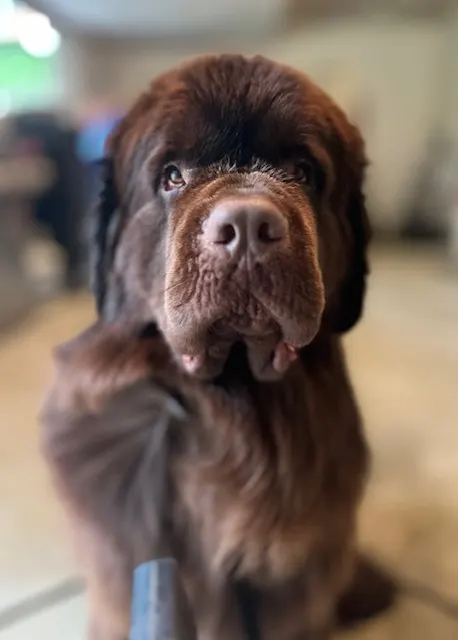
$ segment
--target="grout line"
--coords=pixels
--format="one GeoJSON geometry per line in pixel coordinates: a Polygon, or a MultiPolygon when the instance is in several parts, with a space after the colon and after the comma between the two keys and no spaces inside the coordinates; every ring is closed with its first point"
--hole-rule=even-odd
{"type": "Polygon", "coordinates": [[[84,593],[84,585],[82,581],[75,577],[66,580],[52,587],[15,604],[0,611],[0,632],[14,625],[23,621],[59,604],[72,599],[84,593]]]}
{"type": "Polygon", "coordinates": [[[423,602],[424,605],[434,609],[443,615],[458,622],[458,601],[450,597],[439,592],[428,584],[415,581],[404,581],[400,582],[401,593],[406,597],[423,602]]]}
{"type": "Polygon", "coordinates": [[[420,579],[410,578],[404,575],[400,575],[392,569],[391,562],[384,560],[373,555],[371,555],[372,560],[376,562],[376,566],[392,579],[400,596],[422,602],[424,606],[434,610],[447,618],[452,619],[458,623],[458,600],[447,594],[442,593],[427,582],[420,579]]]}

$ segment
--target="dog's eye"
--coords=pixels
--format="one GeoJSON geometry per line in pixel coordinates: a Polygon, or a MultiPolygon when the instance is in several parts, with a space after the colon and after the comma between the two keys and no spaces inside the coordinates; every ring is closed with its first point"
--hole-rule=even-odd
{"type": "Polygon", "coordinates": [[[311,163],[307,162],[302,162],[297,165],[295,170],[297,180],[308,187],[313,188],[314,182],[314,172],[311,163]]]}
{"type": "Polygon", "coordinates": [[[180,170],[174,165],[170,165],[164,169],[164,187],[166,191],[169,191],[182,188],[186,183],[184,178],[180,170]]]}

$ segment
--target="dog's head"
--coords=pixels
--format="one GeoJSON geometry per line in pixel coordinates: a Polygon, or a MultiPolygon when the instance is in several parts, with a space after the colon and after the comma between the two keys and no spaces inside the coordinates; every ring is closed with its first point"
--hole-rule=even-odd
{"type": "Polygon", "coordinates": [[[321,329],[343,333],[360,317],[365,286],[368,225],[361,188],[365,163],[362,139],[337,106],[307,78],[293,70],[260,57],[225,56],[204,57],[185,64],[156,79],[111,136],[108,148],[106,184],[99,209],[95,290],[101,317],[156,324],[181,362],[192,373],[212,377],[220,372],[234,343],[244,341],[254,374],[262,380],[280,375],[295,357],[295,351],[309,344],[321,329]]]}

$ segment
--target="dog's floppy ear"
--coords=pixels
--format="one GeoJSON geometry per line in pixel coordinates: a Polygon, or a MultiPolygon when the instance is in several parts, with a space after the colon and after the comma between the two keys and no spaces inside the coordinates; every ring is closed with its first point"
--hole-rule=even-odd
{"type": "Polygon", "coordinates": [[[367,255],[367,248],[370,237],[370,231],[364,196],[361,190],[361,186],[357,186],[349,196],[347,208],[347,217],[352,236],[352,247],[349,257],[349,264],[347,272],[341,284],[333,316],[334,330],[340,333],[350,330],[358,321],[362,313],[366,290],[366,281],[369,270],[367,255]]]}
{"type": "Polygon", "coordinates": [[[114,174],[114,164],[111,157],[106,157],[101,161],[102,179],[102,187],[95,213],[94,246],[92,284],[98,315],[103,316],[107,297],[109,273],[113,258],[113,228],[119,217],[119,206],[114,174]]]}
{"type": "Polygon", "coordinates": [[[339,171],[341,175],[336,186],[338,192],[337,196],[340,200],[340,222],[345,228],[344,241],[347,246],[345,250],[347,254],[345,272],[334,297],[331,312],[331,319],[332,329],[339,333],[343,333],[351,329],[357,322],[362,314],[366,289],[366,281],[369,270],[367,254],[371,233],[363,187],[366,164],[363,141],[358,130],[354,127],[345,122],[346,134],[340,141],[343,146],[343,152],[340,156],[340,164],[339,171]]]}
{"type": "Polygon", "coordinates": [[[92,286],[98,312],[100,316],[108,316],[118,311],[123,297],[123,292],[113,273],[113,260],[120,233],[120,220],[127,206],[121,202],[126,193],[126,180],[123,187],[120,183],[122,176],[135,175],[135,168],[143,163],[149,147],[143,143],[150,138],[145,132],[153,119],[152,114],[157,94],[161,93],[156,86],[155,90],[141,96],[133,107],[117,124],[109,135],[106,145],[106,156],[101,162],[103,184],[96,211],[93,243],[96,249],[93,253],[92,286]]]}

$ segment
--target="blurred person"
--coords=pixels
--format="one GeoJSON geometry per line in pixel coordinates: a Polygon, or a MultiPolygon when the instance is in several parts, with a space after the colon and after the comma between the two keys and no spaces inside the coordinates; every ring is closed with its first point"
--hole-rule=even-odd
{"type": "Polygon", "coordinates": [[[36,223],[50,232],[53,238],[63,251],[65,263],[64,272],[64,287],[71,290],[79,288],[85,284],[86,244],[84,240],[84,215],[88,202],[88,188],[82,165],[77,154],[77,130],[61,120],[57,115],[50,113],[25,113],[15,116],[14,123],[16,136],[29,148],[40,153],[53,165],[54,179],[51,185],[32,203],[32,215],[36,223]]]}

